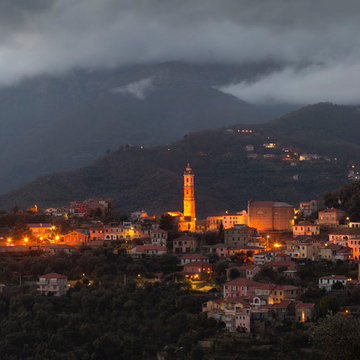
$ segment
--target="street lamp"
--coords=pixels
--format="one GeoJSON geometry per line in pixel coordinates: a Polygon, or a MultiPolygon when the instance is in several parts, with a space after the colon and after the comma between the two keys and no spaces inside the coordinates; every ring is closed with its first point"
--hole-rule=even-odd
{"type": "Polygon", "coordinates": [[[268,246],[269,238],[271,236],[267,235],[266,240],[267,238],[266,247],[266,251],[268,251],[268,250],[269,244],[268,246]]]}

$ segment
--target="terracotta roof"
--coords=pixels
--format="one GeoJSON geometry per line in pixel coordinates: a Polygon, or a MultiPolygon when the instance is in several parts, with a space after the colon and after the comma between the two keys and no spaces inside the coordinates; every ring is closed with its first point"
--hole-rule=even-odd
{"type": "Polygon", "coordinates": [[[258,284],[260,285],[256,286],[256,289],[271,290],[284,290],[282,291],[289,290],[297,290],[300,288],[295,286],[289,285],[281,285],[273,284],[269,283],[271,284],[258,284]]]}
{"type": "Polygon", "coordinates": [[[302,223],[298,223],[293,225],[294,227],[297,226],[320,226],[317,224],[308,222],[304,222],[302,223]]]}
{"type": "Polygon", "coordinates": [[[162,229],[158,229],[156,230],[152,230],[149,232],[154,233],[168,233],[168,232],[162,229]]]}
{"type": "Polygon", "coordinates": [[[333,212],[340,213],[346,213],[345,211],[340,209],[334,208],[328,208],[324,210],[320,210],[319,213],[324,213],[322,212],[329,213],[333,212]]]}
{"type": "Polygon", "coordinates": [[[65,244],[54,244],[49,247],[52,249],[76,249],[73,246],[65,244]]]}
{"type": "Polygon", "coordinates": [[[239,266],[230,267],[229,269],[236,268],[236,269],[245,270],[252,270],[261,266],[254,264],[251,265],[247,265],[239,266]]]}
{"type": "Polygon", "coordinates": [[[210,267],[211,267],[212,269],[213,265],[206,262],[198,261],[194,261],[196,262],[191,262],[183,265],[185,269],[185,267],[195,266],[210,267]]]}
{"type": "Polygon", "coordinates": [[[180,259],[208,259],[210,258],[206,256],[201,254],[188,254],[190,255],[185,255],[180,257],[180,259]]]}
{"type": "Polygon", "coordinates": [[[268,262],[267,261],[266,266],[290,266],[294,264],[294,262],[290,261],[274,261],[270,262],[268,262]]]}
{"type": "Polygon", "coordinates": [[[217,244],[208,246],[211,248],[219,248],[223,247],[227,248],[227,245],[220,243],[217,244]]]}
{"type": "Polygon", "coordinates": [[[297,304],[296,307],[297,308],[311,308],[315,306],[315,303],[301,303],[301,302],[297,304]]]}
{"type": "Polygon", "coordinates": [[[30,223],[26,225],[30,228],[41,227],[45,228],[49,228],[53,226],[51,223],[30,223]]]}
{"type": "Polygon", "coordinates": [[[261,207],[273,207],[275,203],[274,201],[252,201],[251,203],[250,201],[250,206],[261,207]]]}
{"type": "Polygon", "coordinates": [[[348,229],[337,229],[329,231],[329,236],[332,235],[360,235],[360,229],[358,228],[352,228],[348,229]]]}
{"type": "Polygon", "coordinates": [[[162,246],[148,245],[139,245],[137,246],[136,247],[136,252],[142,252],[148,250],[168,251],[167,247],[162,246]]]}
{"type": "Polygon", "coordinates": [[[43,275],[37,277],[41,278],[57,278],[59,279],[63,278],[67,278],[67,276],[55,273],[50,273],[43,275]]]}
{"type": "Polygon", "coordinates": [[[187,235],[184,235],[175,239],[174,240],[174,241],[178,241],[191,240],[196,240],[196,239],[192,237],[187,235]]]}
{"type": "Polygon", "coordinates": [[[235,247],[229,247],[229,249],[247,250],[258,250],[263,249],[262,247],[252,246],[239,246],[235,247]]]}
{"type": "Polygon", "coordinates": [[[259,285],[259,283],[252,280],[249,280],[245,278],[237,278],[222,285],[227,286],[255,286],[259,285]]]}
{"type": "Polygon", "coordinates": [[[319,278],[319,279],[323,279],[325,280],[329,279],[330,281],[330,279],[339,280],[347,280],[347,277],[346,277],[342,275],[330,275],[328,276],[324,276],[319,278]]]}
{"type": "Polygon", "coordinates": [[[291,300],[283,300],[279,303],[276,303],[272,304],[272,308],[286,308],[291,304],[291,300]]]}

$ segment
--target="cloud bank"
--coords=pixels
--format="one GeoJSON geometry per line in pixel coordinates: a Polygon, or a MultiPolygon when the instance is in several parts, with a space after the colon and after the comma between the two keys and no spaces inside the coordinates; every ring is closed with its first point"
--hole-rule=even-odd
{"type": "Polygon", "coordinates": [[[237,84],[228,85],[218,88],[222,91],[233,95],[251,103],[264,104],[273,104],[280,103],[301,105],[322,102],[330,102],[349,105],[360,104],[360,63],[343,63],[318,66],[310,66],[300,70],[288,67],[282,71],[273,73],[251,83],[245,82],[237,84]]]}
{"type": "Polygon", "coordinates": [[[360,3],[356,0],[339,1],[327,0],[293,2],[286,0],[196,0],[192,1],[160,0],[14,0],[0,2],[0,85],[10,84],[24,77],[45,73],[61,73],[76,67],[92,69],[113,67],[124,65],[176,60],[196,62],[221,62],[234,63],[271,60],[297,65],[276,74],[271,75],[252,84],[240,84],[237,88],[228,86],[225,90],[243,96],[250,101],[292,100],[303,90],[307,92],[302,98],[322,99],[347,102],[355,101],[356,82],[360,59],[359,19],[360,3]],[[298,71],[298,64],[322,64],[298,71]],[[342,87],[338,95],[328,89],[342,87]]]}
{"type": "Polygon", "coordinates": [[[143,100],[145,99],[147,94],[148,94],[154,89],[153,82],[153,78],[151,77],[149,78],[143,79],[139,81],[131,83],[121,87],[116,88],[111,90],[112,93],[117,94],[121,94],[130,95],[136,98],[136,99],[143,100]]]}

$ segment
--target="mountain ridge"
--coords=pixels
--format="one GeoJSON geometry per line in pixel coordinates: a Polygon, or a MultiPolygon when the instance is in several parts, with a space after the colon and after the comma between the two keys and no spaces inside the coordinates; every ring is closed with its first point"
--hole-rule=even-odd
{"type": "Polygon", "coordinates": [[[196,207],[199,218],[225,211],[239,211],[245,208],[249,198],[267,200],[282,201],[294,204],[314,198],[322,198],[325,192],[335,190],[348,181],[347,176],[349,165],[360,166],[359,150],[360,142],[355,136],[347,142],[337,134],[344,127],[349,131],[358,127],[357,108],[323,103],[308,107],[266,124],[246,125],[238,124],[216,130],[207,130],[189,133],[182,139],[165,146],[144,147],[125,145],[114,151],[110,151],[91,165],[80,169],[39,177],[34,181],[18,189],[0,196],[0,207],[7,208],[17,205],[23,207],[36,204],[40,207],[67,205],[70,200],[80,200],[91,197],[113,198],[119,211],[129,212],[143,209],[151,213],[158,213],[164,211],[182,211],[182,174],[187,163],[190,163],[195,174],[196,198],[196,207]],[[316,152],[320,157],[318,161],[297,161],[295,166],[282,158],[287,155],[282,151],[285,147],[295,148],[302,153],[316,152]],[[323,123],[334,113],[336,118],[329,127],[318,132],[315,144],[312,135],[316,124],[323,123]],[[258,159],[248,159],[245,147],[248,143],[255,145],[255,153],[259,154],[258,159]],[[305,117],[315,113],[317,118],[312,128],[298,116],[305,117]],[[278,144],[276,149],[268,149],[262,144],[274,141],[278,144]],[[336,143],[337,161],[332,157],[334,152],[327,154],[324,150],[333,148],[336,143]],[[270,158],[263,158],[263,154],[269,154],[270,158]],[[296,143],[303,137],[303,144],[296,143]],[[320,114],[324,114],[324,119],[320,119],[320,114]],[[282,128],[277,136],[277,128],[282,128]],[[253,130],[247,133],[241,130],[253,130]]]}
{"type": "Polygon", "coordinates": [[[142,65],[104,70],[90,71],[80,69],[58,76],[42,75],[35,78],[27,78],[13,86],[0,89],[0,194],[34,179],[37,176],[59,171],[73,169],[90,164],[109,149],[113,150],[122,144],[150,145],[165,144],[175,140],[190,132],[210,128],[216,128],[240,122],[257,123],[269,119],[272,114],[265,114],[262,108],[247,103],[231,95],[222,92],[215,87],[238,79],[248,79],[280,66],[272,63],[248,64],[236,66],[224,65],[197,65],[178,62],[170,62],[160,64],[142,65]],[[151,91],[145,92],[143,97],[136,97],[136,84],[145,79],[151,79],[151,91]],[[134,92],[113,90],[131,86],[135,87],[134,92]]]}

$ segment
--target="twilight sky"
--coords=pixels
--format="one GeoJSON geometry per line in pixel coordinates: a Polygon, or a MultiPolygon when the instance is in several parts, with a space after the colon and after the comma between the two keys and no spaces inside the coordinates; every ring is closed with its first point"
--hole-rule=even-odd
{"type": "Polygon", "coordinates": [[[175,60],[199,62],[221,62],[238,63],[244,61],[278,60],[287,64],[282,71],[257,79],[254,83],[226,84],[220,89],[253,103],[313,103],[321,101],[349,104],[360,104],[360,2],[356,0],[304,0],[300,1],[282,0],[194,0],[190,1],[168,0],[13,0],[0,2],[0,84],[10,84],[26,76],[48,73],[58,74],[75,67],[98,68],[141,63],[175,60]]]}

